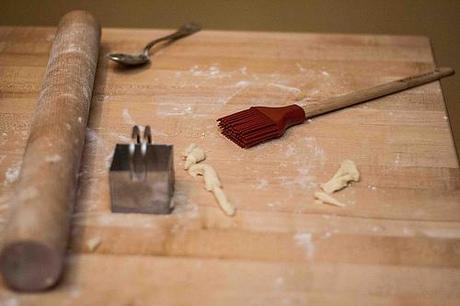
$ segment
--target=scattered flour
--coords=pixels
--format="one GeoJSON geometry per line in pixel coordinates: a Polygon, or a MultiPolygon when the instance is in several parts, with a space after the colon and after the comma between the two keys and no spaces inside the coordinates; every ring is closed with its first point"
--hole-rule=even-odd
{"type": "Polygon", "coordinates": [[[403,235],[408,236],[413,236],[417,233],[416,232],[415,230],[404,227],[402,230],[403,231],[403,235]]]}
{"type": "Polygon", "coordinates": [[[179,106],[169,107],[167,108],[167,112],[166,110],[162,111],[157,111],[158,114],[162,116],[175,116],[192,115],[196,116],[197,115],[194,111],[192,106],[189,104],[184,104],[187,102],[182,101],[177,105],[179,106]]]}
{"type": "Polygon", "coordinates": [[[288,157],[292,156],[296,154],[296,149],[292,144],[288,144],[287,148],[285,152],[285,156],[288,157]]]}
{"type": "MultiPolygon", "coordinates": [[[[459,232],[458,229],[452,230],[453,229],[441,228],[428,228],[424,229],[421,229],[419,232],[423,235],[434,238],[451,239],[458,239],[459,232]]],[[[413,230],[414,235],[416,234],[415,230],[413,230]]]]}
{"type": "Polygon", "coordinates": [[[86,130],[86,140],[87,144],[93,146],[97,146],[99,141],[99,138],[96,131],[94,129],[88,128],[86,130]]]}
{"type": "Polygon", "coordinates": [[[269,184],[267,180],[265,179],[259,179],[257,182],[256,187],[254,187],[258,190],[265,189],[267,188],[269,184]]]}
{"type": "Polygon", "coordinates": [[[380,225],[376,225],[374,226],[373,226],[371,230],[374,232],[381,232],[385,231],[385,227],[384,227],[380,225]]]}
{"type": "Polygon", "coordinates": [[[378,188],[376,186],[368,185],[367,188],[373,191],[374,191],[378,188]]]}
{"type": "Polygon", "coordinates": [[[45,159],[45,161],[52,163],[54,163],[58,162],[62,160],[62,157],[60,155],[56,154],[48,156],[45,159]]]}
{"type": "Polygon", "coordinates": [[[21,162],[16,162],[18,163],[15,163],[10,167],[6,170],[5,175],[5,183],[9,184],[13,183],[18,180],[20,174],[21,166],[21,162]]]}
{"type": "Polygon", "coordinates": [[[237,87],[239,88],[231,94],[229,96],[218,99],[218,103],[222,104],[226,104],[231,101],[231,100],[245,89],[248,85],[249,84],[241,83],[245,81],[241,81],[236,84],[236,88],[237,87]]]}
{"type": "Polygon", "coordinates": [[[288,91],[294,94],[300,94],[302,92],[299,88],[288,86],[282,84],[274,83],[269,83],[270,86],[273,86],[283,90],[288,91]]]}
{"type": "Polygon", "coordinates": [[[81,296],[81,294],[80,289],[76,288],[71,288],[69,292],[70,297],[74,299],[75,299],[81,296]]]}
{"type": "Polygon", "coordinates": [[[304,72],[308,70],[299,63],[296,63],[296,66],[300,72],[304,72]]]}
{"type": "Polygon", "coordinates": [[[245,87],[249,86],[251,82],[244,80],[242,80],[240,81],[235,84],[235,87],[245,87]]]}
{"type": "Polygon", "coordinates": [[[305,137],[303,140],[304,143],[309,152],[317,159],[319,159],[320,165],[324,165],[325,160],[325,156],[324,151],[318,144],[315,137],[305,137]]]}
{"type": "MultiPolygon", "coordinates": [[[[85,149],[92,154],[97,154],[99,153],[106,156],[112,152],[113,148],[106,144],[103,137],[99,136],[97,130],[90,128],[86,128],[86,132],[85,149]]],[[[84,162],[81,166],[81,171],[80,175],[86,174],[102,171],[106,171],[106,167],[89,167],[89,165],[84,162]]],[[[102,162],[98,165],[104,165],[102,162]]]]}
{"type": "Polygon", "coordinates": [[[109,167],[111,166],[114,154],[115,151],[113,151],[107,155],[105,159],[105,164],[107,168],[111,168],[109,167]]]}
{"type": "Polygon", "coordinates": [[[315,247],[312,240],[312,234],[307,232],[303,233],[298,233],[294,235],[294,239],[297,245],[303,248],[308,258],[312,258],[314,254],[315,250],[315,247]]]}
{"type": "Polygon", "coordinates": [[[118,135],[118,138],[121,142],[126,143],[130,143],[132,141],[131,138],[124,135],[118,135]]]}
{"type": "Polygon", "coordinates": [[[237,88],[237,90],[236,90],[229,95],[227,96],[220,97],[217,99],[218,103],[222,104],[226,104],[230,101],[236,96],[246,89],[250,84],[251,86],[251,82],[246,80],[242,80],[231,86],[237,88]]]}
{"type": "Polygon", "coordinates": [[[277,277],[275,280],[275,286],[280,287],[278,286],[283,286],[285,282],[285,281],[283,277],[277,277]]]}
{"type": "Polygon", "coordinates": [[[400,153],[398,153],[397,152],[396,157],[394,161],[395,164],[399,164],[400,162],[400,153]]]}
{"type": "Polygon", "coordinates": [[[16,298],[12,297],[9,297],[5,299],[2,298],[2,300],[3,300],[1,305],[6,306],[20,306],[20,304],[18,300],[16,298]]]}
{"type": "Polygon", "coordinates": [[[123,109],[122,116],[125,123],[131,125],[135,125],[135,122],[129,112],[127,108],[123,109]]]}
{"type": "MultiPolygon", "coordinates": [[[[314,169],[320,168],[324,165],[326,158],[323,150],[316,141],[316,137],[305,137],[285,146],[279,146],[279,153],[280,157],[286,160],[289,159],[296,167],[291,171],[297,171],[297,176],[294,172],[289,175],[281,175],[280,177],[276,171],[273,171],[274,179],[278,180],[281,186],[291,191],[295,191],[315,188],[317,185],[316,178],[313,174],[314,169]]],[[[286,167],[287,163],[279,163],[280,168],[286,167]]],[[[282,171],[280,174],[284,174],[282,171]]]]}
{"type": "MultiPolygon", "coordinates": [[[[175,216],[180,216],[181,219],[189,221],[190,219],[194,219],[198,217],[199,215],[199,209],[197,205],[195,203],[191,202],[188,196],[180,191],[178,191],[174,193],[172,200],[173,204],[175,208],[172,214],[177,215],[175,216]]],[[[175,224],[178,225],[180,224],[175,224]]]]}
{"type": "Polygon", "coordinates": [[[310,174],[311,169],[307,166],[303,166],[305,167],[301,167],[297,168],[298,175],[296,177],[280,176],[279,178],[281,181],[281,185],[288,188],[293,188],[297,189],[299,188],[306,189],[310,189],[316,187],[317,183],[315,177],[311,175],[310,174]]]}
{"type": "Polygon", "coordinates": [[[274,202],[270,202],[266,205],[269,206],[267,207],[274,208],[282,206],[282,202],[280,201],[276,201],[274,202]]]}
{"type": "Polygon", "coordinates": [[[206,68],[202,68],[201,69],[199,65],[194,65],[189,71],[192,75],[193,76],[202,76],[210,78],[220,77],[221,73],[221,72],[220,68],[218,64],[212,64],[212,65],[206,68]]]}

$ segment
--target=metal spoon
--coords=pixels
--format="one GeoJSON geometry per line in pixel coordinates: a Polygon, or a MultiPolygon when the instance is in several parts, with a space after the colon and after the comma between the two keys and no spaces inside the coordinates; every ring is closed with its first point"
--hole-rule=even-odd
{"type": "Polygon", "coordinates": [[[201,29],[200,25],[193,23],[186,23],[180,27],[177,31],[171,34],[154,40],[148,43],[140,54],[111,53],[107,55],[108,58],[122,65],[127,66],[138,66],[143,65],[150,62],[149,52],[152,47],[158,43],[167,41],[167,45],[177,40],[190,35],[197,32],[201,29]]]}

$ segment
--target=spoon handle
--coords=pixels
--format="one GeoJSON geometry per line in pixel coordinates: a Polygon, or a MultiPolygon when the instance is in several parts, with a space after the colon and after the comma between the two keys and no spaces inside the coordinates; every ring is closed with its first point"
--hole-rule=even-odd
{"type": "Polygon", "coordinates": [[[175,32],[166,36],[156,39],[148,43],[145,47],[143,53],[146,55],[148,55],[151,48],[158,43],[165,41],[169,41],[170,43],[174,41],[190,35],[195,33],[201,30],[201,26],[197,24],[193,23],[187,23],[183,25],[175,32]]]}

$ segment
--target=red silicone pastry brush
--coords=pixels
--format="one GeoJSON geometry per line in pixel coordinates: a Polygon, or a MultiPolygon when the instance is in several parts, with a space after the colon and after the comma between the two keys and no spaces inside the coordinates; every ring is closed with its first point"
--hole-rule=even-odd
{"type": "Polygon", "coordinates": [[[395,93],[443,78],[455,74],[452,68],[444,67],[438,68],[430,72],[405,78],[347,94],[308,104],[303,107],[294,104],[282,107],[270,107],[256,106],[218,119],[218,126],[220,127],[222,134],[243,148],[248,148],[269,140],[282,136],[287,128],[304,122],[306,119],[361,103],[384,96],[395,93]]]}

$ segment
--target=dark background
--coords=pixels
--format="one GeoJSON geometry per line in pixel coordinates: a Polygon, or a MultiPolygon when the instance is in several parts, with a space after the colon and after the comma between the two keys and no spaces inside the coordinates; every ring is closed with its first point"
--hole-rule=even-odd
{"type": "Polygon", "coordinates": [[[442,82],[447,101],[449,116],[457,146],[460,153],[460,0],[358,0],[354,1],[310,0],[253,0],[213,1],[197,0],[193,1],[179,0],[160,1],[134,0],[129,1],[89,0],[71,0],[67,1],[49,0],[34,1],[20,0],[2,0],[0,8],[0,25],[38,25],[55,26],[62,15],[71,9],[86,9],[93,13],[105,27],[175,28],[185,21],[193,20],[200,23],[207,29],[317,32],[395,34],[406,35],[425,35],[431,39],[438,65],[453,66],[459,74],[442,82]]]}

